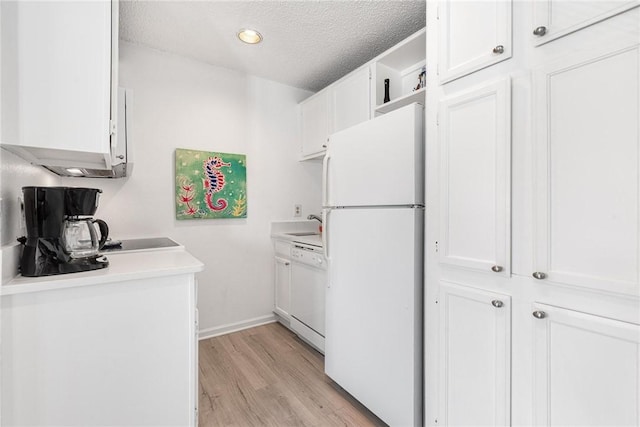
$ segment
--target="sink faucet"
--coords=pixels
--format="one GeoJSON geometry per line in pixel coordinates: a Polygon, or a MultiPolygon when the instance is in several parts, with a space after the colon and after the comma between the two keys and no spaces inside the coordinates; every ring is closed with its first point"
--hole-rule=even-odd
{"type": "Polygon", "coordinates": [[[307,219],[310,220],[314,219],[320,222],[321,225],[322,223],[322,218],[314,214],[309,214],[311,215],[308,215],[307,219]]]}

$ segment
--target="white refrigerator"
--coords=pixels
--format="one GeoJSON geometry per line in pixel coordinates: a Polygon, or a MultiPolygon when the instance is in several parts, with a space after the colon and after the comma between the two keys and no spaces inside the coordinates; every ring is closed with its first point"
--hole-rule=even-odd
{"type": "Polygon", "coordinates": [[[424,108],[417,103],[405,107],[331,135],[323,165],[323,188],[324,246],[329,268],[326,300],[325,373],[390,426],[422,426],[423,379],[422,356],[423,290],[424,172],[424,108]]]}

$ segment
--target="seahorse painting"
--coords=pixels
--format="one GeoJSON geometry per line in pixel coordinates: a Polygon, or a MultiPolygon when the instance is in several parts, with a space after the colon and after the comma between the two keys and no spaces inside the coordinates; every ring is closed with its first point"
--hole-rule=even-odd
{"type": "Polygon", "coordinates": [[[180,220],[185,219],[246,218],[247,214],[246,179],[246,155],[180,149],[176,149],[175,157],[176,173],[176,218],[180,220]]]}
{"type": "Polygon", "coordinates": [[[223,211],[228,205],[227,199],[222,198],[218,198],[214,204],[212,199],[215,193],[221,192],[225,185],[225,175],[220,170],[223,166],[230,167],[231,163],[225,163],[221,157],[213,156],[204,161],[203,167],[205,172],[204,187],[207,191],[205,198],[207,206],[213,211],[223,211]]]}

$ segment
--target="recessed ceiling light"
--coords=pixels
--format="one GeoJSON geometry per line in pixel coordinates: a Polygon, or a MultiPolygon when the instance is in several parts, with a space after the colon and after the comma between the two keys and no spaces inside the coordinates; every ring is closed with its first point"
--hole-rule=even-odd
{"type": "Polygon", "coordinates": [[[256,44],[262,42],[262,35],[258,31],[250,29],[241,29],[237,34],[238,38],[245,43],[250,44],[256,44]]]}

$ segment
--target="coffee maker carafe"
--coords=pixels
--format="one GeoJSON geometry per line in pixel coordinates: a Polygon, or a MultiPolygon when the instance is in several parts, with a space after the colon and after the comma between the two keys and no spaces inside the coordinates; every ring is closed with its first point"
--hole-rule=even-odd
{"type": "Polygon", "coordinates": [[[108,267],[108,260],[98,252],[108,238],[108,228],[105,222],[91,217],[97,209],[100,189],[63,187],[23,187],[25,221],[27,228],[27,236],[25,240],[21,262],[21,275],[31,277],[70,273],[93,270],[108,267]],[[100,237],[98,237],[94,224],[99,226],[100,237]]]}

